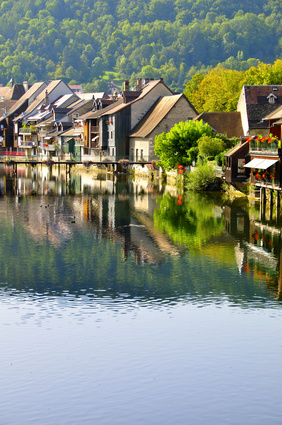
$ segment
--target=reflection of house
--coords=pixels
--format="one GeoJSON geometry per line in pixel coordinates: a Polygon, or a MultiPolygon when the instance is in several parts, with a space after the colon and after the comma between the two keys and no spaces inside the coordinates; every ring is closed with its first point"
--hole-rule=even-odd
{"type": "Polygon", "coordinates": [[[186,121],[193,118],[196,114],[195,110],[183,93],[182,95],[173,95],[160,97],[143,118],[131,132],[129,145],[130,159],[136,161],[140,159],[144,159],[150,161],[157,158],[154,152],[154,143],[155,137],[163,132],[167,132],[177,123],[181,121],[186,121]]]}
{"type": "Polygon", "coordinates": [[[241,116],[244,136],[260,134],[265,136],[269,134],[268,123],[269,122],[261,120],[266,116],[282,105],[282,85],[255,85],[251,86],[243,86],[236,110],[241,113],[241,116]]]}

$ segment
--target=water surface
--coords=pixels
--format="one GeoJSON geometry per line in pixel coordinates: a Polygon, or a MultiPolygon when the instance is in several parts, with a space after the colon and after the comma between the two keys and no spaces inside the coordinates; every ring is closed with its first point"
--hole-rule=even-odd
{"type": "Polygon", "coordinates": [[[63,173],[26,169],[16,182],[6,173],[1,176],[0,268],[1,390],[1,423],[8,425],[25,424],[59,425],[96,424],[102,425],[137,424],[281,424],[281,361],[282,347],[280,333],[282,322],[280,261],[281,218],[276,211],[270,214],[243,200],[227,201],[219,197],[168,192],[163,186],[145,181],[114,181],[88,173],[74,174],[68,182],[63,173]]]}

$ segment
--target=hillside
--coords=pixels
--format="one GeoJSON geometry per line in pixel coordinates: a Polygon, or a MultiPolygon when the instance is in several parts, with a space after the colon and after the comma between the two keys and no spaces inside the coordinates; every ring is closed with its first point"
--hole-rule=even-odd
{"type": "Polygon", "coordinates": [[[66,82],[79,83],[92,83],[92,87],[102,90],[101,76],[111,80],[134,79],[138,76],[158,78],[162,76],[167,84],[175,90],[183,90],[183,86],[197,70],[213,67],[220,63],[231,69],[244,70],[260,61],[270,63],[282,56],[282,9],[281,0],[200,0],[80,0],[8,0],[0,2],[0,81],[5,85],[12,75],[16,82],[21,82],[26,79],[31,83],[42,79],[64,78],[66,82]]]}

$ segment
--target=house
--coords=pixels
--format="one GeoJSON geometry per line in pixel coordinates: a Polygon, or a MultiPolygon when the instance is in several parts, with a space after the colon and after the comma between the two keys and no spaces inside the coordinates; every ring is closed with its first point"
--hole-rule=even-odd
{"type": "MultiPolygon", "coordinates": [[[[106,108],[111,109],[112,105],[116,102],[116,99],[110,99],[109,97],[105,97],[102,93],[102,97],[96,97],[93,101],[93,106],[91,110],[79,116],[79,121],[84,127],[84,154],[89,155],[96,156],[100,156],[101,152],[103,149],[102,142],[101,144],[102,137],[100,137],[100,129],[99,122],[100,124],[100,119],[106,108]]],[[[102,120],[101,125],[102,127],[102,120]]]]}
{"type": "Polygon", "coordinates": [[[90,113],[79,118],[84,121],[85,130],[84,134],[85,140],[85,150],[87,149],[89,155],[93,156],[95,160],[107,159],[112,160],[116,160],[129,156],[129,135],[131,131],[144,116],[156,101],[159,97],[173,94],[169,88],[164,84],[162,79],[156,80],[146,80],[138,79],[136,86],[130,91],[128,81],[124,81],[124,89],[121,96],[112,98],[111,100],[104,99],[100,99],[96,105],[90,113]]]}
{"type": "Polygon", "coordinates": [[[5,151],[9,150],[12,151],[17,144],[14,138],[14,125],[13,121],[15,117],[23,113],[34,101],[41,92],[46,88],[47,84],[43,82],[34,83],[29,89],[27,84],[23,84],[26,91],[24,93],[19,99],[14,102],[8,110],[4,110],[2,115],[0,118],[0,136],[2,139],[0,149],[5,151]]]}
{"type": "Polygon", "coordinates": [[[165,85],[162,79],[156,80],[146,80],[138,79],[136,85],[133,90],[129,90],[128,81],[124,81],[124,90],[121,97],[109,108],[105,108],[99,120],[100,139],[101,147],[107,150],[107,157],[112,160],[118,160],[125,157],[129,157],[129,136],[131,132],[142,119],[153,105],[160,97],[173,95],[172,91],[165,85]]]}
{"type": "Polygon", "coordinates": [[[27,148],[31,148],[34,155],[37,154],[37,128],[35,125],[48,118],[55,103],[57,102],[56,106],[67,106],[74,102],[78,98],[63,80],[54,80],[44,87],[45,88],[41,91],[21,114],[16,116],[13,120],[14,126],[14,148],[27,150],[27,148]],[[60,98],[63,98],[64,103],[60,103],[60,98]]]}
{"type": "Polygon", "coordinates": [[[225,154],[225,178],[226,182],[230,183],[244,181],[248,178],[250,173],[248,169],[245,168],[245,165],[248,160],[249,150],[249,141],[242,137],[240,143],[234,147],[225,154]]]}
{"type": "Polygon", "coordinates": [[[272,112],[264,117],[262,120],[267,122],[270,133],[278,137],[281,141],[282,135],[282,105],[276,109],[272,112]]]}
{"type": "Polygon", "coordinates": [[[229,139],[234,137],[239,138],[243,135],[243,130],[241,118],[241,112],[204,112],[197,116],[192,120],[203,120],[203,122],[208,124],[213,129],[215,133],[221,134],[225,134],[229,139]]]}
{"type": "Polygon", "coordinates": [[[270,135],[263,137],[261,136],[248,138],[249,146],[249,162],[246,161],[245,168],[251,169],[251,183],[257,187],[262,188],[269,188],[281,191],[281,169],[282,164],[281,141],[276,137],[270,135]]]}
{"type": "Polygon", "coordinates": [[[175,124],[179,122],[193,119],[197,113],[194,108],[184,94],[177,95],[163,96],[156,101],[146,114],[139,122],[132,131],[129,136],[129,145],[130,159],[133,161],[143,160],[150,161],[158,158],[154,152],[154,143],[155,137],[163,132],[168,132],[175,124]]]}
{"type": "Polygon", "coordinates": [[[259,134],[266,136],[269,134],[268,124],[267,120],[262,119],[282,105],[282,85],[247,85],[242,88],[237,107],[237,112],[241,113],[243,131],[243,135],[248,136],[259,134]]]}
{"type": "Polygon", "coordinates": [[[70,89],[75,93],[77,94],[79,93],[83,93],[83,89],[82,85],[76,84],[72,85],[69,85],[70,89]]]}

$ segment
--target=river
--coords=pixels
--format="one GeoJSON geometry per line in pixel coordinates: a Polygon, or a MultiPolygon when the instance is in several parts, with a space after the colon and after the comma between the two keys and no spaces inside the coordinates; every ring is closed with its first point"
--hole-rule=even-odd
{"type": "Polygon", "coordinates": [[[258,203],[242,198],[227,199],[219,194],[185,194],[151,181],[122,178],[117,180],[103,174],[87,172],[74,173],[68,181],[63,172],[29,167],[18,170],[18,180],[13,179],[11,171],[0,170],[0,327],[2,344],[0,352],[1,390],[0,423],[4,425],[127,425],[246,424],[250,425],[281,424],[282,369],[281,364],[282,353],[281,332],[282,324],[281,226],[280,211],[261,211],[258,203]]]}

